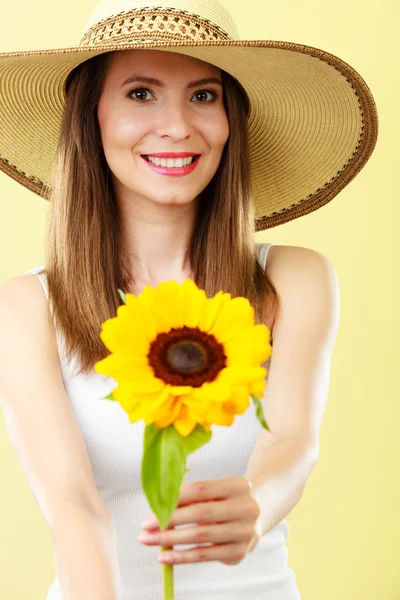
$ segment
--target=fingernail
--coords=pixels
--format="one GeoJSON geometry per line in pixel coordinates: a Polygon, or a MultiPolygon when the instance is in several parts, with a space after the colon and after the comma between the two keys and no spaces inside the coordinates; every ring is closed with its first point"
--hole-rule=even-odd
{"type": "Polygon", "coordinates": [[[161,562],[172,563],[173,561],[173,555],[169,553],[164,553],[158,556],[158,561],[161,562]]]}
{"type": "Polygon", "coordinates": [[[157,534],[145,533],[138,536],[138,541],[143,542],[148,542],[159,543],[161,540],[161,536],[156,533],[157,534]]]}
{"type": "Polygon", "coordinates": [[[142,529],[150,529],[158,526],[158,522],[153,518],[148,518],[150,519],[146,519],[142,524],[142,529]]]}

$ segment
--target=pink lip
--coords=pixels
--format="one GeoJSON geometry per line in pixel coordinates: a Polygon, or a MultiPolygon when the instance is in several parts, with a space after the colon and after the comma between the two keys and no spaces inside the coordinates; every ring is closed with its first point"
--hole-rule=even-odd
{"type": "Polygon", "coordinates": [[[141,155],[144,156],[148,156],[162,158],[181,158],[185,157],[194,156],[199,153],[186,152],[170,153],[163,152],[165,153],[156,153],[148,155],[141,155]]]}
{"type": "MultiPolygon", "coordinates": [[[[193,163],[186,167],[178,168],[177,167],[173,168],[164,167],[155,165],[155,164],[148,161],[142,156],[142,158],[147,165],[154,170],[159,173],[165,175],[174,177],[183,176],[189,174],[195,170],[201,158],[200,155],[193,163]]],[[[193,156],[193,154],[185,154],[188,156],[193,156]]],[[[157,155],[149,155],[152,156],[159,156],[157,155]]],[[[173,157],[172,155],[168,157],[173,157]]]]}

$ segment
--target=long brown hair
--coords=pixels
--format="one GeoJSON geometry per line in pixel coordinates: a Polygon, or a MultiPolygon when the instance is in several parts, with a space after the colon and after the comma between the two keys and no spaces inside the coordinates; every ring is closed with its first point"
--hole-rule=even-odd
{"type": "MultiPolygon", "coordinates": [[[[67,361],[76,358],[80,374],[89,374],[96,362],[111,354],[99,337],[102,322],[116,316],[117,308],[123,303],[116,288],[127,291],[132,278],[121,245],[121,223],[107,163],[102,146],[97,115],[97,107],[112,51],[88,59],[73,70],[65,83],[66,101],[52,176],[50,205],[46,223],[45,242],[45,258],[50,304],[57,329],[64,339],[67,361]]],[[[271,323],[279,305],[278,293],[257,259],[254,250],[255,220],[251,192],[247,118],[249,107],[247,95],[236,79],[222,70],[224,103],[229,123],[230,132],[218,170],[209,184],[201,193],[195,231],[192,237],[190,250],[191,264],[197,286],[210,298],[220,290],[230,293],[232,297],[245,296],[254,308],[256,323],[271,323]]]]}

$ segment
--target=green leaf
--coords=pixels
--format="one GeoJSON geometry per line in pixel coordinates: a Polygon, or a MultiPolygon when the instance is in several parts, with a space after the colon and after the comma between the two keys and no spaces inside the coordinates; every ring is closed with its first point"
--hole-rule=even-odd
{"type": "Polygon", "coordinates": [[[126,304],[126,293],[121,290],[122,289],[117,288],[121,298],[124,303],[126,304]]]}
{"type": "Polygon", "coordinates": [[[144,445],[141,476],[142,487],[149,503],[158,520],[161,530],[166,528],[178,503],[182,483],[187,472],[186,461],[188,455],[210,441],[212,435],[212,431],[207,432],[199,423],[191,434],[185,437],[180,435],[173,425],[163,429],[158,429],[155,424],[146,426],[144,434],[144,445]]]}
{"type": "Polygon", "coordinates": [[[265,418],[262,405],[260,399],[255,396],[251,396],[255,404],[256,408],[256,415],[259,421],[264,428],[273,433],[275,433],[269,427],[265,419],[265,418]]]}
{"type": "Polygon", "coordinates": [[[109,400],[116,401],[112,394],[114,393],[112,392],[107,396],[100,399],[105,400],[109,400]]]}

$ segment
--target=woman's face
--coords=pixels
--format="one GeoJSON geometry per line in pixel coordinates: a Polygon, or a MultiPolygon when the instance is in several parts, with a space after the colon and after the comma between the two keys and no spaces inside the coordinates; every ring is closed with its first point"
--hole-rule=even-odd
{"type": "Polygon", "coordinates": [[[222,97],[223,90],[220,69],[203,61],[175,53],[150,50],[117,51],[112,57],[106,76],[98,107],[98,117],[102,142],[106,159],[112,173],[117,196],[121,195],[125,198],[133,197],[159,204],[185,204],[191,202],[208,184],[217,170],[230,131],[222,97]],[[201,156],[190,168],[185,168],[185,163],[177,163],[181,167],[174,170],[170,162],[164,167],[150,163],[146,157],[161,153],[194,153],[201,156]],[[132,77],[138,78],[133,82],[125,82],[132,77]],[[159,81],[146,81],[142,78],[152,78],[159,81]],[[214,79],[200,84],[196,81],[214,79]]]}

